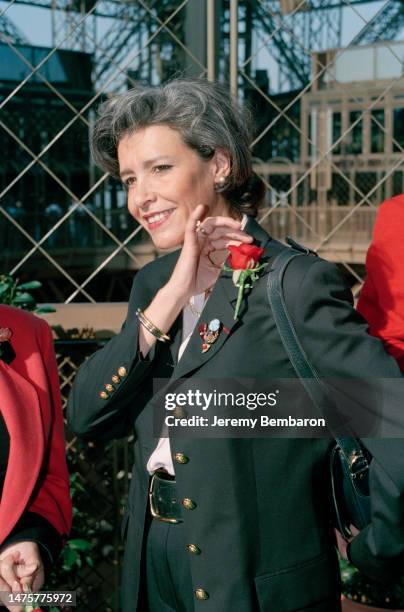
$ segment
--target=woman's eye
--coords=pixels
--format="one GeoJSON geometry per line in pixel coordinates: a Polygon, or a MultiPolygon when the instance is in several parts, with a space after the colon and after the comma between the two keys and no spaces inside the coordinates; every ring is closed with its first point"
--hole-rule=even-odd
{"type": "Polygon", "coordinates": [[[128,188],[133,185],[134,185],[136,180],[135,177],[128,177],[124,182],[125,187],[128,188]]]}
{"type": "Polygon", "coordinates": [[[153,172],[156,173],[160,173],[165,171],[171,168],[173,166],[166,164],[163,164],[156,166],[153,168],[153,172]]]}

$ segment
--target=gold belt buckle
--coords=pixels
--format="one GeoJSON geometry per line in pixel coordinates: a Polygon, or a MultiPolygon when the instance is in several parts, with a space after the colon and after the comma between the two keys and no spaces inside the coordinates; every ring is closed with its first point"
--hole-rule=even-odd
{"type": "Polygon", "coordinates": [[[178,519],[165,517],[161,516],[157,511],[154,505],[153,499],[154,485],[154,481],[156,476],[155,472],[151,479],[149,491],[149,500],[150,510],[152,517],[162,522],[176,524],[180,522],[178,519]]]}

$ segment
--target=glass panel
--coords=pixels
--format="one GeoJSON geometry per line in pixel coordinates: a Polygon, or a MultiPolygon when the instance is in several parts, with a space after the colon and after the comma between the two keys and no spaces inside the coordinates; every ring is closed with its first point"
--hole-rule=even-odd
{"type": "Polygon", "coordinates": [[[374,188],[377,183],[377,174],[374,172],[357,172],[355,175],[355,183],[359,191],[355,191],[355,204],[363,200],[362,192],[363,196],[368,195],[369,199],[377,204],[377,194],[374,188]],[[369,196],[370,191],[373,193],[369,196]]]}
{"type": "Polygon", "coordinates": [[[385,114],[384,109],[377,109],[371,111],[371,123],[370,127],[371,139],[371,153],[379,153],[384,152],[385,144],[385,133],[383,129],[385,125],[385,114]]]}
{"type": "Polygon", "coordinates": [[[404,194],[404,172],[400,171],[396,171],[393,175],[393,189],[392,196],[404,194]]]}
{"type": "MultiPolygon", "coordinates": [[[[342,127],[342,117],[341,112],[333,112],[332,117],[332,143],[334,143],[341,137],[342,127]]],[[[337,155],[341,153],[341,141],[332,149],[332,153],[337,155]]]]}
{"type": "MultiPolygon", "coordinates": [[[[33,74],[30,78],[30,83],[42,83],[39,73],[51,82],[64,88],[85,91],[91,91],[92,87],[91,80],[92,59],[90,54],[59,49],[49,57],[37,73],[33,74]]],[[[0,53],[2,60],[0,64],[0,80],[11,82],[23,80],[32,72],[31,68],[20,58],[12,48],[5,44],[0,44],[0,53]]],[[[44,48],[25,45],[16,45],[17,53],[21,54],[33,66],[37,66],[51,52],[51,48],[44,48]]]]}
{"type": "Polygon", "coordinates": [[[401,152],[404,147],[404,108],[397,108],[393,110],[393,137],[395,142],[393,142],[393,152],[401,152]]]}
{"type": "Polygon", "coordinates": [[[402,41],[396,42],[389,41],[386,43],[382,43],[375,45],[345,49],[338,51],[333,64],[324,77],[324,82],[330,82],[335,81],[342,83],[382,79],[400,78],[402,74],[402,63],[404,55],[404,44],[402,41]]]}
{"type": "MultiPolygon", "coordinates": [[[[347,136],[347,153],[354,154],[358,154],[362,153],[362,137],[363,119],[361,118],[351,129],[347,136]]],[[[359,111],[351,111],[349,114],[349,125],[352,126],[358,119],[363,114],[359,111]]]]}
{"type": "Polygon", "coordinates": [[[346,206],[350,204],[349,197],[349,185],[348,180],[339,174],[333,172],[332,177],[332,187],[330,191],[330,200],[332,204],[334,204],[346,206]]]}

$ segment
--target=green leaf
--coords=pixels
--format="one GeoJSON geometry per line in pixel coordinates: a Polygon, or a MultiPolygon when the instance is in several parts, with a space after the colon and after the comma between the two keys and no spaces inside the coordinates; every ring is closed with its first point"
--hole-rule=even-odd
{"type": "Polygon", "coordinates": [[[17,294],[14,299],[14,304],[35,304],[35,300],[34,299],[29,293],[25,292],[21,293],[17,293],[17,294]]]}
{"type": "Polygon", "coordinates": [[[78,553],[74,550],[67,546],[63,549],[62,555],[63,553],[63,565],[66,570],[70,570],[75,564],[77,560],[78,556],[78,553]]]}
{"type": "Polygon", "coordinates": [[[18,285],[18,290],[30,290],[37,289],[42,287],[42,283],[34,280],[35,281],[31,281],[18,285]]]}
{"type": "Polygon", "coordinates": [[[0,295],[1,295],[10,289],[10,285],[3,282],[0,282],[0,295]]]}
{"type": "Polygon", "coordinates": [[[56,312],[56,309],[52,306],[46,304],[41,306],[36,309],[36,313],[40,314],[56,312]]]}
{"type": "Polygon", "coordinates": [[[90,550],[91,548],[91,543],[86,540],[82,539],[74,539],[68,541],[68,546],[75,550],[79,550],[83,551],[90,550]]]}
{"type": "Polygon", "coordinates": [[[85,491],[85,489],[81,483],[76,479],[72,477],[71,478],[71,486],[72,490],[71,493],[73,494],[77,492],[78,491],[84,493],[85,491]]]}

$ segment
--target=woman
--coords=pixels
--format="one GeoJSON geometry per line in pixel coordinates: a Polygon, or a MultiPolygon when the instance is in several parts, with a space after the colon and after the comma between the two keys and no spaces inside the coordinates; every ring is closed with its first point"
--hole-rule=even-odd
{"type": "MultiPolygon", "coordinates": [[[[127,189],[129,213],[146,229],[158,249],[182,248],[147,265],[135,277],[126,321],[119,335],[87,361],[78,372],[69,401],[69,421],[79,435],[106,439],[136,433],[135,460],[123,532],[126,537],[122,602],[123,612],[149,611],[283,612],[302,609],[319,612],[333,612],[340,609],[339,576],[329,513],[327,485],[329,439],[204,438],[153,437],[153,378],[168,379],[163,390],[171,392],[178,378],[296,378],[270,312],[265,291],[271,259],[286,247],[271,238],[254,220],[264,192],[261,181],[252,173],[248,119],[219,86],[200,80],[183,79],[155,88],[140,88],[111,99],[101,109],[92,137],[93,155],[99,166],[122,180],[127,189]],[[232,271],[222,268],[230,247],[237,246],[261,267],[253,287],[237,300],[239,289],[234,285],[232,271]]],[[[335,267],[313,256],[296,260],[291,266],[303,266],[292,312],[301,342],[322,375],[341,379],[365,372],[372,376],[399,377],[395,361],[385,355],[381,342],[367,335],[363,321],[352,308],[351,296],[335,267]]],[[[402,496],[383,519],[376,511],[371,526],[350,542],[353,563],[371,575],[388,576],[404,549],[402,496]]],[[[375,501],[392,497],[385,474],[387,454],[394,453],[394,487],[404,491],[404,462],[394,443],[389,447],[374,439],[372,471],[375,501]]],[[[176,407],[178,417],[192,409],[176,407]]]]}
{"type": "MultiPolygon", "coordinates": [[[[64,434],[57,367],[53,347],[52,334],[46,322],[31,314],[16,308],[0,304],[0,505],[0,591],[4,594],[11,591],[20,592],[27,586],[37,592],[43,585],[46,571],[50,569],[57,557],[71,526],[71,503],[69,493],[69,482],[66,464],[64,434]]],[[[22,608],[6,606],[10,611],[19,612],[22,608]]]]}
{"type": "Polygon", "coordinates": [[[397,359],[400,369],[404,372],[404,242],[403,238],[404,228],[404,193],[383,202],[378,211],[374,228],[372,243],[368,251],[366,262],[367,276],[358,301],[358,310],[369,323],[369,330],[372,335],[382,339],[389,353],[397,359]]]}

